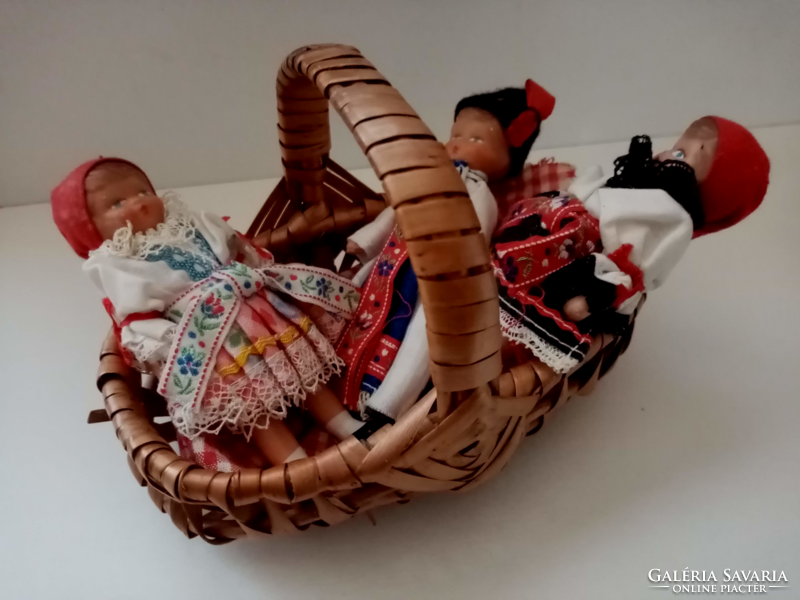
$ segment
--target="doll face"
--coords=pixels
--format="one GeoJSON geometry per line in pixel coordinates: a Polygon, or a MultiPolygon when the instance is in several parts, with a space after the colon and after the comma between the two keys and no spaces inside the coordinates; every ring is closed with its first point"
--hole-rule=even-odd
{"type": "Polygon", "coordinates": [[[487,111],[475,108],[464,108],[458,115],[452,127],[450,140],[446,143],[446,149],[451,159],[465,161],[470,168],[484,172],[490,182],[501,179],[507,175],[510,164],[510,157],[507,143],[503,129],[496,117],[487,111]]]}
{"type": "Polygon", "coordinates": [[[163,201],[159,198],[142,172],[132,166],[122,163],[109,162],[100,164],[87,175],[85,185],[88,208],[96,227],[104,240],[111,239],[117,230],[126,226],[130,221],[134,233],[143,232],[154,228],[164,221],[165,213],[163,201]]]}
{"type": "Polygon", "coordinates": [[[697,181],[701,183],[708,175],[715,155],[718,143],[718,133],[716,125],[712,119],[704,118],[692,123],[679,138],[671,150],[664,151],[654,156],[658,160],[681,160],[687,163],[694,169],[697,181]]]}

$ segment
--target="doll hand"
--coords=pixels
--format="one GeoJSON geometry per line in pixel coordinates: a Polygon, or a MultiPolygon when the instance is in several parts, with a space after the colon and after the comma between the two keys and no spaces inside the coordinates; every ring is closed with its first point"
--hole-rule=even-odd
{"type": "Polygon", "coordinates": [[[569,320],[575,322],[581,321],[590,315],[589,307],[585,296],[577,296],[569,300],[564,304],[563,311],[564,316],[569,320]]]}
{"type": "Polygon", "coordinates": [[[346,253],[354,256],[358,256],[363,253],[363,249],[359,245],[353,241],[348,239],[346,245],[346,253]]]}

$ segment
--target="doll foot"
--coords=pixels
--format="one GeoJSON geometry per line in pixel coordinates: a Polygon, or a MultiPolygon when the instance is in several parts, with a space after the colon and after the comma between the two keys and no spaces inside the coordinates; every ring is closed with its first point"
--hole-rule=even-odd
{"type": "Polygon", "coordinates": [[[366,407],[364,410],[367,420],[363,427],[355,433],[355,437],[360,440],[364,440],[388,424],[394,424],[395,420],[388,416],[372,408],[366,407]]]}

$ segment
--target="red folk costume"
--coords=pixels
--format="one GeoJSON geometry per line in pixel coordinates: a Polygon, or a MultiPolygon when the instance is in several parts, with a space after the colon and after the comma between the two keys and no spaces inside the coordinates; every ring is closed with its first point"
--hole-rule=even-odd
{"type": "MultiPolygon", "coordinates": [[[[563,318],[557,306],[547,301],[545,279],[579,259],[603,250],[598,220],[590,214],[578,199],[566,193],[555,192],[524,199],[511,207],[508,217],[497,230],[493,246],[493,261],[499,285],[502,330],[505,337],[528,348],[558,373],[567,370],[581,359],[591,344],[591,336],[580,332],[575,324],[563,318]]],[[[562,182],[562,189],[567,189],[569,182],[562,182]]]]}
{"type": "MultiPolygon", "coordinates": [[[[394,229],[379,256],[362,290],[361,301],[356,316],[340,339],[337,351],[347,364],[347,369],[343,382],[345,404],[353,410],[359,407],[360,384],[365,375],[382,380],[394,362],[400,342],[384,332],[401,268],[406,264],[408,257],[405,243],[398,230],[394,229]]],[[[525,164],[518,176],[500,182],[491,188],[500,211],[522,198],[533,198],[527,204],[531,207],[541,199],[534,197],[544,193],[567,188],[575,176],[575,167],[565,163],[557,163],[552,159],[545,159],[535,164],[525,164]]]]}

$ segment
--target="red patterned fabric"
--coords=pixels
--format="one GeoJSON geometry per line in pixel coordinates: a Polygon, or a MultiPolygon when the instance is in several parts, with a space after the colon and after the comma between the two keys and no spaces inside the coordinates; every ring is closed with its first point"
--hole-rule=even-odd
{"type": "Polygon", "coordinates": [[[575,177],[576,170],[573,165],[566,163],[556,163],[553,158],[546,158],[535,164],[526,164],[520,174],[512,178],[503,180],[491,186],[491,190],[498,204],[499,218],[498,223],[502,223],[510,208],[519,201],[547,192],[567,189],[575,177]]]}
{"type": "Polygon", "coordinates": [[[525,291],[544,280],[548,275],[564,267],[577,258],[581,258],[599,250],[602,246],[598,220],[591,215],[577,198],[566,194],[554,197],[540,196],[521,201],[513,207],[509,216],[498,228],[494,243],[495,263],[500,272],[500,282],[509,289],[509,295],[516,296],[518,290],[525,291]]]}
{"type": "Polygon", "coordinates": [[[223,432],[219,435],[203,434],[191,440],[180,433],[176,434],[181,457],[194,462],[204,469],[225,472],[234,472],[246,468],[260,468],[264,466],[264,460],[253,444],[248,444],[243,437],[223,432]]]}
{"type": "MultiPolygon", "coordinates": [[[[361,299],[356,316],[348,325],[337,346],[337,353],[345,362],[347,367],[342,386],[343,403],[352,410],[358,410],[360,385],[363,377],[370,365],[383,336],[380,335],[384,327],[391,305],[394,280],[408,256],[406,245],[396,227],[373,268],[361,293],[361,299]]],[[[388,370],[385,363],[383,367],[388,370]]]]}
{"type": "Polygon", "coordinates": [[[575,323],[566,320],[547,296],[545,278],[575,261],[602,249],[598,222],[578,199],[565,193],[554,197],[547,195],[522,200],[513,206],[508,217],[497,230],[493,246],[493,262],[499,285],[501,312],[501,327],[506,338],[523,344],[557,372],[564,372],[579,361],[591,342],[591,336],[580,332],[575,323]]]}
{"type": "MultiPolygon", "coordinates": [[[[234,435],[226,432],[217,435],[203,434],[192,440],[178,432],[177,439],[181,458],[194,462],[204,469],[225,472],[234,472],[247,468],[261,468],[268,466],[253,443],[247,443],[243,436],[234,435]]],[[[328,433],[321,426],[314,426],[301,441],[301,446],[310,457],[318,454],[337,443],[336,438],[328,433]]]]}

